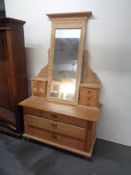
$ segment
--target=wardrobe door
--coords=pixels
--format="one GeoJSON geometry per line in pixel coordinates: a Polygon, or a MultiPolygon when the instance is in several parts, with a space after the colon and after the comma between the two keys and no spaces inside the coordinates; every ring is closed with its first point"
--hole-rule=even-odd
{"type": "Polygon", "coordinates": [[[16,128],[16,119],[15,114],[12,109],[11,96],[11,87],[12,85],[9,86],[9,81],[11,72],[10,71],[9,62],[10,62],[8,54],[7,41],[7,34],[6,30],[0,30],[0,124],[5,125],[15,130],[16,128]]]}
{"type": "Polygon", "coordinates": [[[6,56],[6,52],[8,51],[5,51],[6,45],[6,32],[4,30],[0,30],[0,106],[5,108],[9,109],[10,105],[9,102],[8,85],[7,67],[7,61],[8,61],[6,56]]]}

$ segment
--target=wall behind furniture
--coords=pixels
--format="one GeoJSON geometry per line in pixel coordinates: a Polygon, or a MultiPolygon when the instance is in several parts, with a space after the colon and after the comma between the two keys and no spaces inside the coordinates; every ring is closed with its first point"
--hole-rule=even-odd
{"type": "Polygon", "coordinates": [[[88,23],[87,34],[87,41],[86,45],[90,54],[90,61],[92,68],[96,71],[100,78],[102,83],[101,97],[100,100],[102,104],[102,108],[100,120],[97,129],[97,137],[103,139],[131,146],[131,34],[130,36],[131,28],[131,11],[130,13],[131,1],[129,0],[68,0],[64,1],[60,0],[36,0],[38,1],[30,0],[5,0],[7,16],[27,21],[24,28],[25,34],[25,40],[27,60],[28,74],[29,79],[33,76],[37,75],[41,68],[46,64],[47,64],[48,58],[47,52],[49,47],[50,41],[50,35],[51,23],[48,19],[46,15],[48,13],[87,11],[89,10],[93,12],[93,18],[90,19],[88,23]]]}

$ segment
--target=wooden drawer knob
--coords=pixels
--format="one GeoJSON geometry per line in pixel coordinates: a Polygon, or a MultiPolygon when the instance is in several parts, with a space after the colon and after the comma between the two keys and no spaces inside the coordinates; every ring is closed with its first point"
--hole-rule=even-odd
{"type": "Polygon", "coordinates": [[[52,134],[52,137],[53,139],[57,139],[57,135],[56,134],[52,134]]]}
{"type": "Polygon", "coordinates": [[[57,119],[59,117],[57,115],[53,114],[51,114],[52,118],[57,119]]]}
{"type": "Polygon", "coordinates": [[[53,123],[51,123],[51,126],[55,128],[57,128],[57,124],[53,123]]]}

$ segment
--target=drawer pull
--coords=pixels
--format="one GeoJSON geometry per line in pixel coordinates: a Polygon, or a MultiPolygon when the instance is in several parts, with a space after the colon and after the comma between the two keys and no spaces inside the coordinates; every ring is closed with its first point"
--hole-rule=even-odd
{"type": "Polygon", "coordinates": [[[51,126],[55,128],[57,127],[57,124],[53,123],[51,123],[51,126]]]}
{"type": "Polygon", "coordinates": [[[89,95],[91,92],[91,90],[88,90],[89,95]]]}
{"type": "Polygon", "coordinates": [[[54,114],[50,115],[55,119],[59,117],[58,116],[54,114]]]}
{"type": "Polygon", "coordinates": [[[53,134],[52,133],[52,138],[55,139],[57,139],[57,135],[53,134]]]}

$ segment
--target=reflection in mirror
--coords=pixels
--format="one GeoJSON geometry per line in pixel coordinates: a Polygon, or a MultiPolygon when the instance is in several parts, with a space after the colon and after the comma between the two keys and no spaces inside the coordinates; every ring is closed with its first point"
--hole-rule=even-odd
{"type": "Polygon", "coordinates": [[[65,100],[73,101],[75,97],[76,85],[77,71],[78,59],[79,45],[81,30],[79,29],[56,29],[55,32],[55,39],[54,58],[52,76],[51,93],[51,97],[60,99],[65,100]]]}

